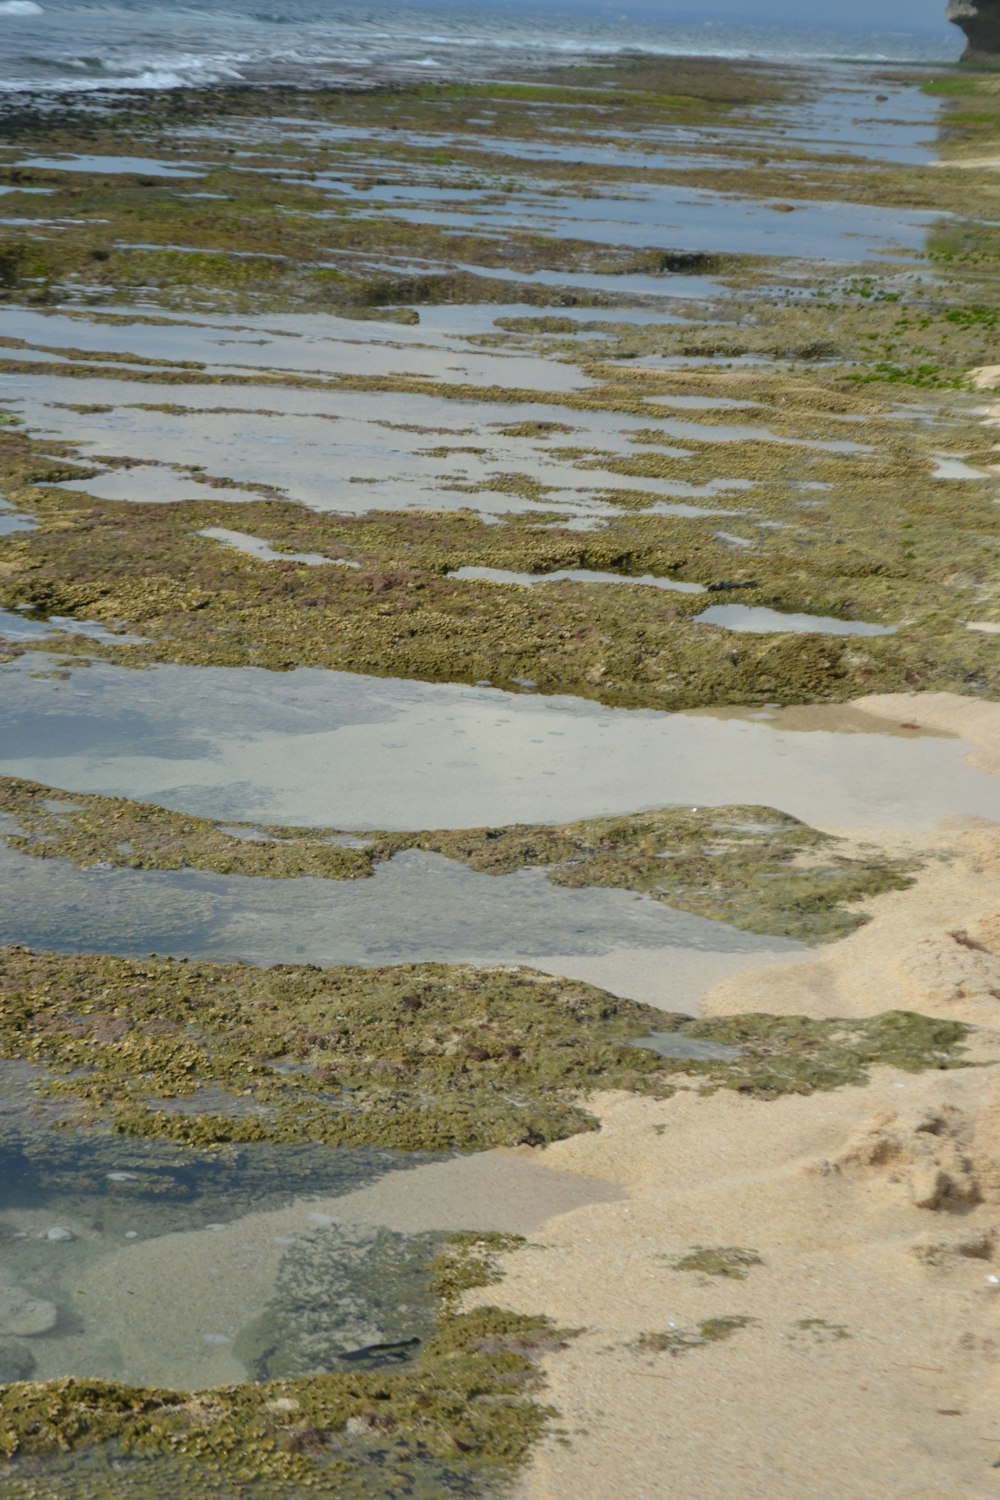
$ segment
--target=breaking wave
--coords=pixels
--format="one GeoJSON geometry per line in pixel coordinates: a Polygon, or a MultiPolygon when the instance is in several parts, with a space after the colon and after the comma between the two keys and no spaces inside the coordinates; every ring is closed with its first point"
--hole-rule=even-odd
{"type": "Polygon", "coordinates": [[[953,28],[925,34],[863,32],[702,22],[685,24],[622,16],[613,21],[593,11],[570,17],[546,8],[546,0],[524,11],[499,9],[493,0],[421,0],[389,0],[375,9],[365,0],[265,0],[151,0],[0,0],[0,18],[24,18],[0,32],[0,93],[38,88],[75,91],[179,88],[224,82],[326,84],[449,75],[491,77],[512,67],[530,69],[592,55],[700,55],[788,60],[878,57],[899,61],[946,61],[961,41],[953,28]]]}

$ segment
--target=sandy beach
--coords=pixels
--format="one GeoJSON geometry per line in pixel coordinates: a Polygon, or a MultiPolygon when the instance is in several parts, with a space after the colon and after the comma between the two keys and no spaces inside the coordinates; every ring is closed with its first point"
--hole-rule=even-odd
{"type": "MultiPolygon", "coordinates": [[[[874,898],[868,924],[806,963],[730,977],[708,994],[705,1010],[850,1016],[903,1008],[972,1023],[968,1069],[914,1076],[881,1069],[866,1087],[765,1101],[689,1088],[663,1103],[610,1094],[596,1102],[602,1131],[549,1146],[541,1158],[554,1168],[603,1178],[625,1196],[554,1217],[505,1261],[502,1301],[521,1312],[545,1312],[576,1335],[545,1361],[546,1390],[559,1420],[517,1491],[522,1500],[598,1499],[615,1490],[636,1497],[728,1497],[940,1500],[946,1494],[993,1496],[1000,1437],[995,1418],[1000,1347],[1000,1168],[997,1149],[1000,1110],[1000,829],[969,822],[893,844],[922,852],[924,869],[911,889],[874,898]],[[732,1252],[698,1269],[700,1250],[732,1252]]],[[[863,711],[963,734],[996,774],[1000,708],[938,694],[864,700],[863,711]]],[[[881,842],[875,830],[854,835],[881,842]]]]}

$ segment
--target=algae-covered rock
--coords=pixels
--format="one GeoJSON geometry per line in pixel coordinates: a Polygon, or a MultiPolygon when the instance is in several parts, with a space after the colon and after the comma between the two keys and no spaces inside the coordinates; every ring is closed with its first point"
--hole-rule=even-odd
{"type": "Polygon", "coordinates": [[[43,1091],[126,1133],[204,1147],[221,1142],[306,1142],[435,1151],[545,1142],[597,1126],[584,1101],[596,1090],[625,1089],[667,1095],[677,1087],[732,1088],[763,1099],[861,1083],[875,1064],[914,1070],[962,1066],[963,1025],[899,1012],[852,1021],[751,1015],[695,1021],[618,998],[589,985],[521,969],[409,964],[385,969],[250,966],[39,954],[9,947],[0,951],[0,1055],[28,1059],[43,1069],[43,1091]],[[739,1049],[702,1059],[670,1057],[632,1044],[653,1032],[673,1031],[739,1049]]]}
{"type": "MultiPolygon", "coordinates": [[[[911,867],[901,860],[844,853],[842,843],[777,810],[755,806],[677,807],[562,824],[397,833],[372,832],[351,844],[338,830],[225,824],[122,798],[79,793],[70,803],[53,796],[53,788],[17,778],[0,777],[0,812],[17,822],[0,837],[18,851],[40,858],[64,858],[78,866],[160,870],[191,868],[272,878],[315,876],[338,880],[368,877],[381,863],[406,850],[418,849],[460,860],[479,873],[502,875],[528,868],[543,868],[555,884],[572,887],[607,887],[638,891],[666,904],[754,932],[817,943],[843,936],[867,919],[857,906],[860,899],[909,884],[911,867]]],[[[131,888],[122,921],[136,923],[131,888]]],[[[190,897],[184,920],[197,916],[197,898],[190,897]]]]}
{"type": "MultiPolygon", "coordinates": [[[[0,1389],[0,1453],[18,1462],[0,1467],[0,1487],[20,1500],[19,1475],[30,1475],[24,1494],[59,1493],[60,1455],[72,1454],[71,1475],[84,1475],[105,1500],[161,1500],[169,1494],[211,1497],[266,1494],[268,1500],[298,1500],[304,1493],[336,1494],[339,1500],[380,1500],[404,1493],[425,1500],[444,1494],[493,1493],[525,1460],[552,1413],[537,1401],[536,1356],[563,1342],[550,1322],[485,1306],[464,1314],[442,1295],[437,1325],[414,1359],[401,1365],[267,1381],[192,1393],[133,1387],[89,1379],[10,1384],[0,1389]]],[[[460,1258],[488,1265],[494,1248],[488,1243],[478,1258],[466,1239],[456,1248],[460,1258]]],[[[464,1284],[481,1284],[473,1270],[464,1284]]]]}

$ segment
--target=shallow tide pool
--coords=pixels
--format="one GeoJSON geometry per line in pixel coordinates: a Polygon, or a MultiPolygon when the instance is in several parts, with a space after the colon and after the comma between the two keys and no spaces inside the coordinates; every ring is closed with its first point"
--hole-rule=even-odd
{"type": "Polygon", "coordinates": [[[808,730],[786,729],[780,712],[765,722],[606,707],[580,699],[365,676],[306,668],[278,674],[262,670],[161,666],[141,672],[96,662],[52,676],[56,658],[35,652],[0,668],[0,771],[74,791],[122,795],[221,820],[324,826],[346,830],[454,828],[567,820],[669,805],[752,804],[774,806],[818,827],[932,827],[944,816],[1000,817],[1000,783],[968,763],[961,740],[889,734],[880,721],[853,714],[850,733],[837,732],[841,709],[815,709],[808,730]]]}

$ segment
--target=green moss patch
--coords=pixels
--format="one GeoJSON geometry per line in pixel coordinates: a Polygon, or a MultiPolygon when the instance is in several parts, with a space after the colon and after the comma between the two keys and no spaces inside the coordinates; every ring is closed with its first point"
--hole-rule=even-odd
{"type": "Polygon", "coordinates": [[[703,1276],[739,1280],[745,1280],[750,1268],[764,1264],[763,1259],[756,1251],[735,1247],[699,1247],[668,1262],[672,1270],[697,1273],[703,1276]]]}
{"type": "Polygon", "coordinates": [[[545,1142],[596,1126],[581,1100],[596,1090],[627,1089],[667,1096],[675,1087],[730,1088],[763,1099],[863,1083],[875,1064],[912,1071],[963,1066],[964,1026],[898,1011],[858,1022],[754,1015],[695,1021],[610,996],[591,986],[526,970],[416,964],[381,970],[280,966],[268,969],[151,959],[141,963],[98,956],[56,956],[11,947],[0,951],[0,1054],[42,1066],[48,1094],[76,1107],[79,1118],[108,1119],[123,1133],[203,1146],[226,1141],[302,1142],[440,1150],[545,1142]],[[632,1044],[656,1029],[737,1045],[742,1053],[736,1060],[674,1061],[632,1044]]]}
{"type": "Polygon", "coordinates": [[[635,1346],[640,1352],[655,1354],[668,1353],[675,1357],[709,1345],[727,1340],[739,1331],[757,1322],[755,1318],[738,1315],[729,1315],[702,1320],[695,1328],[645,1332],[640,1335],[635,1346]]]}

